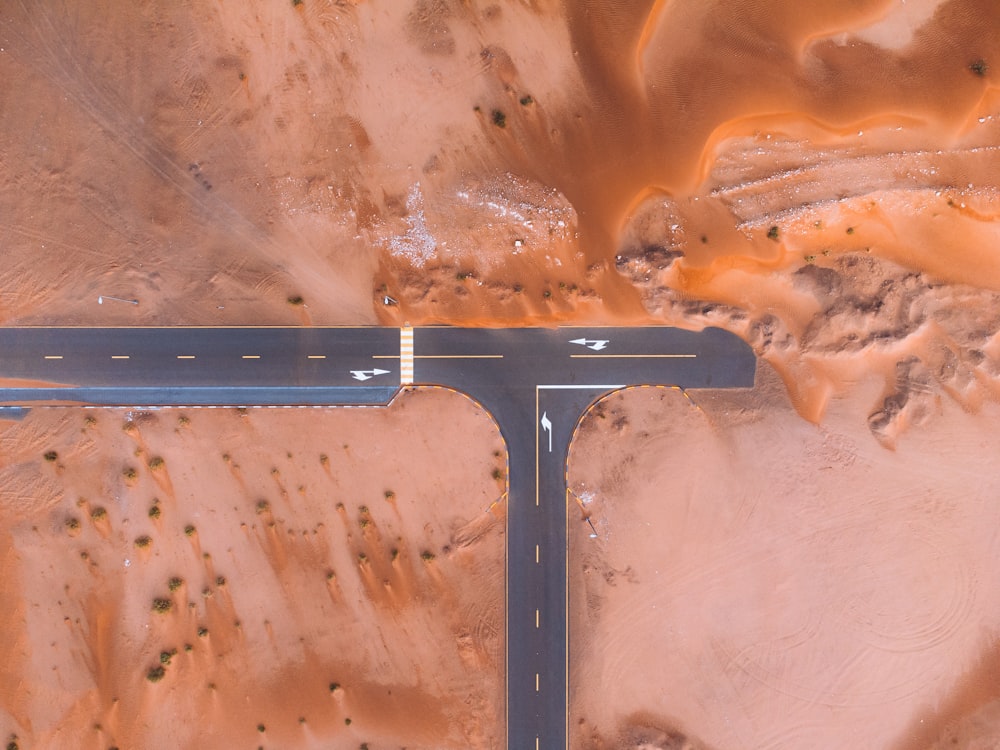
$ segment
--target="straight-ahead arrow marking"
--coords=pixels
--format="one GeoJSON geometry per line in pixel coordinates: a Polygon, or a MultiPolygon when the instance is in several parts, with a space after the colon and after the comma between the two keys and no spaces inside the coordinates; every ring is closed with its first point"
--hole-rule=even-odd
{"type": "Polygon", "coordinates": [[[372,370],[354,370],[350,371],[353,378],[359,381],[365,381],[375,376],[391,373],[390,371],[376,368],[372,370]]]}
{"type": "Polygon", "coordinates": [[[570,340],[569,343],[580,345],[591,349],[595,351],[599,351],[605,348],[610,342],[609,340],[589,340],[585,338],[580,338],[578,339],[570,340]]]}

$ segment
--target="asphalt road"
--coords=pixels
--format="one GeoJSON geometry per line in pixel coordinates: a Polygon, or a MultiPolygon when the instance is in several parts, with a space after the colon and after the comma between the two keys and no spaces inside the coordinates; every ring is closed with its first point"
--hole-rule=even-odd
{"type": "Polygon", "coordinates": [[[21,408],[44,401],[127,406],[188,405],[302,406],[349,403],[387,404],[400,385],[411,383],[446,385],[471,395],[495,416],[508,447],[509,480],[507,548],[507,733],[509,750],[554,750],[568,747],[568,608],[566,459],[574,427],[587,406],[605,393],[627,385],[658,384],[692,388],[753,387],[756,362],[747,344],[717,328],[695,333],[666,327],[473,329],[437,327],[415,328],[228,328],[0,328],[0,403],[21,408]]]}

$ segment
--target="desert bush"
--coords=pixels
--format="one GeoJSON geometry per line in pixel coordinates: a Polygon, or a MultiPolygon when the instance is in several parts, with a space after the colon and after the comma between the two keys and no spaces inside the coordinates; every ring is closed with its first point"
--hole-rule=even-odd
{"type": "Polygon", "coordinates": [[[153,600],[152,607],[153,611],[163,614],[170,612],[172,608],[173,604],[171,600],[167,598],[156,598],[153,600]]]}
{"type": "Polygon", "coordinates": [[[436,558],[434,554],[428,550],[424,550],[421,554],[421,559],[426,562],[432,561],[436,558]]]}
{"type": "Polygon", "coordinates": [[[151,458],[148,464],[150,469],[156,470],[157,469],[162,468],[165,463],[163,457],[156,456],[151,458]]]}
{"type": "Polygon", "coordinates": [[[165,675],[165,668],[161,665],[149,668],[146,676],[149,681],[154,683],[162,680],[165,675]]]}
{"type": "Polygon", "coordinates": [[[188,524],[184,527],[184,531],[185,535],[190,537],[194,534],[196,530],[193,525],[188,524]]]}
{"type": "Polygon", "coordinates": [[[179,577],[175,576],[169,579],[168,583],[168,587],[171,592],[173,592],[180,588],[183,583],[183,579],[179,577]]]}
{"type": "Polygon", "coordinates": [[[148,516],[152,519],[157,519],[161,517],[161,509],[157,504],[153,504],[150,508],[148,512],[148,516]]]}
{"type": "Polygon", "coordinates": [[[55,462],[58,458],[58,453],[53,450],[49,450],[43,454],[44,459],[49,462],[55,462]]]}
{"type": "Polygon", "coordinates": [[[91,512],[91,518],[96,521],[100,520],[105,518],[107,514],[106,509],[102,507],[96,507],[91,512]]]}
{"type": "Polygon", "coordinates": [[[136,538],[134,542],[135,546],[141,549],[149,547],[151,543],[151,539],[148,535],[143,535],[136,538]]]}
{"type": "Polygon", "coordinates": [[[506,116],[501,110],[495,109],[491,113],[491,118],[494,125],[500,128],[505,128],[506,124],[506,116]]]}

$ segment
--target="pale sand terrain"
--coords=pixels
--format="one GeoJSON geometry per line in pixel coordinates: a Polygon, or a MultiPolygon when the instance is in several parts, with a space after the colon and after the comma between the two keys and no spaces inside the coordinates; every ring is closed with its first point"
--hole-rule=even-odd
{"type": "MultiPolygon", "coordinates": [[[[583,419],[570,458],[571,491],[581,504],[570,507],[571,721],[574,748],[702,748],[923,750],[932,747],[996,748],[1000,691],[1000,593],[994,583],[1000,571],[1000,478],[989,470],[998,446],[995,403],[973,416],[946,399],[936,399],[921,428],[910,431],[888,452],[873,438],[852,400],[835,399],[820,427],[801,420],[781,394],[780,380],[766,370],[755,392],[683,392],[641,387],[605,397],[583,419]],[[583,517],[589,517],[600,537],[593,539],[583,517]]],[[[877,393],[878,383],[866,383],[857,390],[868,399],[877,393]]]]}
{"type": "MultiPolygon", "coordinates": [[[[724,327],[745,338],[780,376],[787,392],[767,391],[788,430],[828,430],[841,421],[870,462],[887,467],[922,440],[963,445],[967,435],[989,435],[1000,383],[1000,6],[993,0],[721,0],[627,3],[611,0],[332,0],[157,3],[126,0],[8,0],[0,12],[0,324],[132,325],[137,324],[461,324],[644,323],[724,327]],[[97,305],[102,293],[140,302],[97,305]]],[[[7,479],[7,495],[32,497],[34,475],[29,470],[7,479]]],[[[597,684],[610,716],[639,710],[597,684]]],[[[8,668],[4,703],[35,673],[8,668]]],[[[955,727],[994,726],[997,713],[986,706],[955,727]]],[[[752,446],[763,463],[777,439],[768,434],[752,446]]],[[[423,651],[425,671],[446,669],[438,655],[423,651]]],[[[488,720],[475,733],[496,736],[488,720]]],[[[79,493],[101,497],[101,484],[79,493]]],[[[780,508],[796,497],[776,494],[780,508]]]]}
{"type": "Polygon", "coordinates": [[[307,421],[298,410],[194,410],[34,409],[22,423],[0,422],[0,535],[3,559],[0,656],[0,726],[5,744],[15,734],[22,748],[199,748],[212,747],[383,748],[503,748],[504,537],[503,504],[490,508],[506,489],[492,474],[504,465],[502,439],[489,416],[462,397],[442,390],[409,392],[384,409],[309,409],[307,421]],[[165,652],[166,668],[159,682],[147,679],[165,652]],[[169,612],[153,611],[157,598],[168,601],[169,612]]]}

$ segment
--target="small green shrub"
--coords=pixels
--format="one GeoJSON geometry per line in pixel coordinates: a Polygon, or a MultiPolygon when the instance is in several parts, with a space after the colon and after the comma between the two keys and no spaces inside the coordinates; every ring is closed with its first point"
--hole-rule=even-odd
{"type": "Polygon", "coordinates": [[[170,612],[172,608],[173,604],[171,600],[166,598],[156,598],[153,600],[152,607],[153,611],[163,614],[170,612]]]}
{"type": "Polygon", "coordinates": [[[168,582],[168,587],[171,592],[178,590],[183,584],[183,579],[179,577],[175,576],[170,578],[168,582]]]}
{"type": "Polygon", "coordinates": [[[149,508],[148,515],[151,519],[159,519],[161,516],[161,509],[156,503],[149,508]]]}
{"type": "Polygon", "coordinates": [[[304,304],[304,298],[298,295],[294,295],[296,296],[291,296],[286,299],[289,305],[296,306],[300,306],[304,304]]]}
{"type": "Polygon", "coordinates": [[[426,562],[434,561],[435,555],[428,550],[426,550],[421,553],[421,559],[426,562]]]}
{"type": "Polygon", "coordinates": [[[151,539],[148,535],[143,535],[136,538],[134,542],[135,546],[141,549],[149,547],[151,543],[151,539]]]}
{"type": "Polygon", "coordinates": [[[146,676],[147,680],[154,683],[162,680],[165,675],[165,669],[162,665],[158,665],[149,669],[146,676]]]}
{"type": "Polygon", "coordinates": [[[184,534],[189,537],[193,535],[197,529],[192,525],[189,524],[184,527],[184,534]]]}
{"type": "Polygon", "coordinates": [[[198,637],[205,637],[207,636],[209,632],[207,628],[203,626],[198,628],[197,633],[198,637]]]}
{"type": "Polygon", "coordinates": [[[988,71],[988,66],[984,59],[979,59],[969,64],[969,68],[977,77],[984,77],[988,71]]]}
{"type": "Polygon", "coordinates": [[[500,110],[494,109],[491,115],[491,119],[494,125],[500,128],[506,128],[506,115],[500,110]]]}
{"type": "Polygon", "coordinates": [[[102,507],[96,507],[91,512],[91,518],[96,521],[104,519],[107,515],[106,510],[102,507]]]}
{"type": "Polygon", "coordinates": [[[165,463],[163,457],[156,456],[151,458],[148,464],[151,470],[156,470],[163,467],[165,463]]]}
{"type": "Polygon", "coordinates": [[[58,454],[55,450],[50,450],[43,454],[44,459],[49,462],[55,462],[58,458],[58,454]]]}
{"type": "Polygon", "coordinates": [[[133,481],[137,478],[138,474],[136,469],[132,467],[126,467],[122,472],[123,477],[129,481],[133,481]]]}
{"type": "Polygon", "coordinates": [[[779,240],[779,230],[778,226],[774,225],[769,228],[767,234],[768,239],[775,241],[779,240]]]}
{"type": "Polygon", "coordinates": [[[526,95],[521,97],[519,101],[522,106],[526,106],[530,105],[534,103],[533,97],[529,95],[526,95]]]}
{"type": "Polygon", "coordinates": [[[74,517],[71,517],[66,520],[65,524],[67,529],[71,532],[77,531],[80,527],[80,523],[78,519],[74,517]]]}

